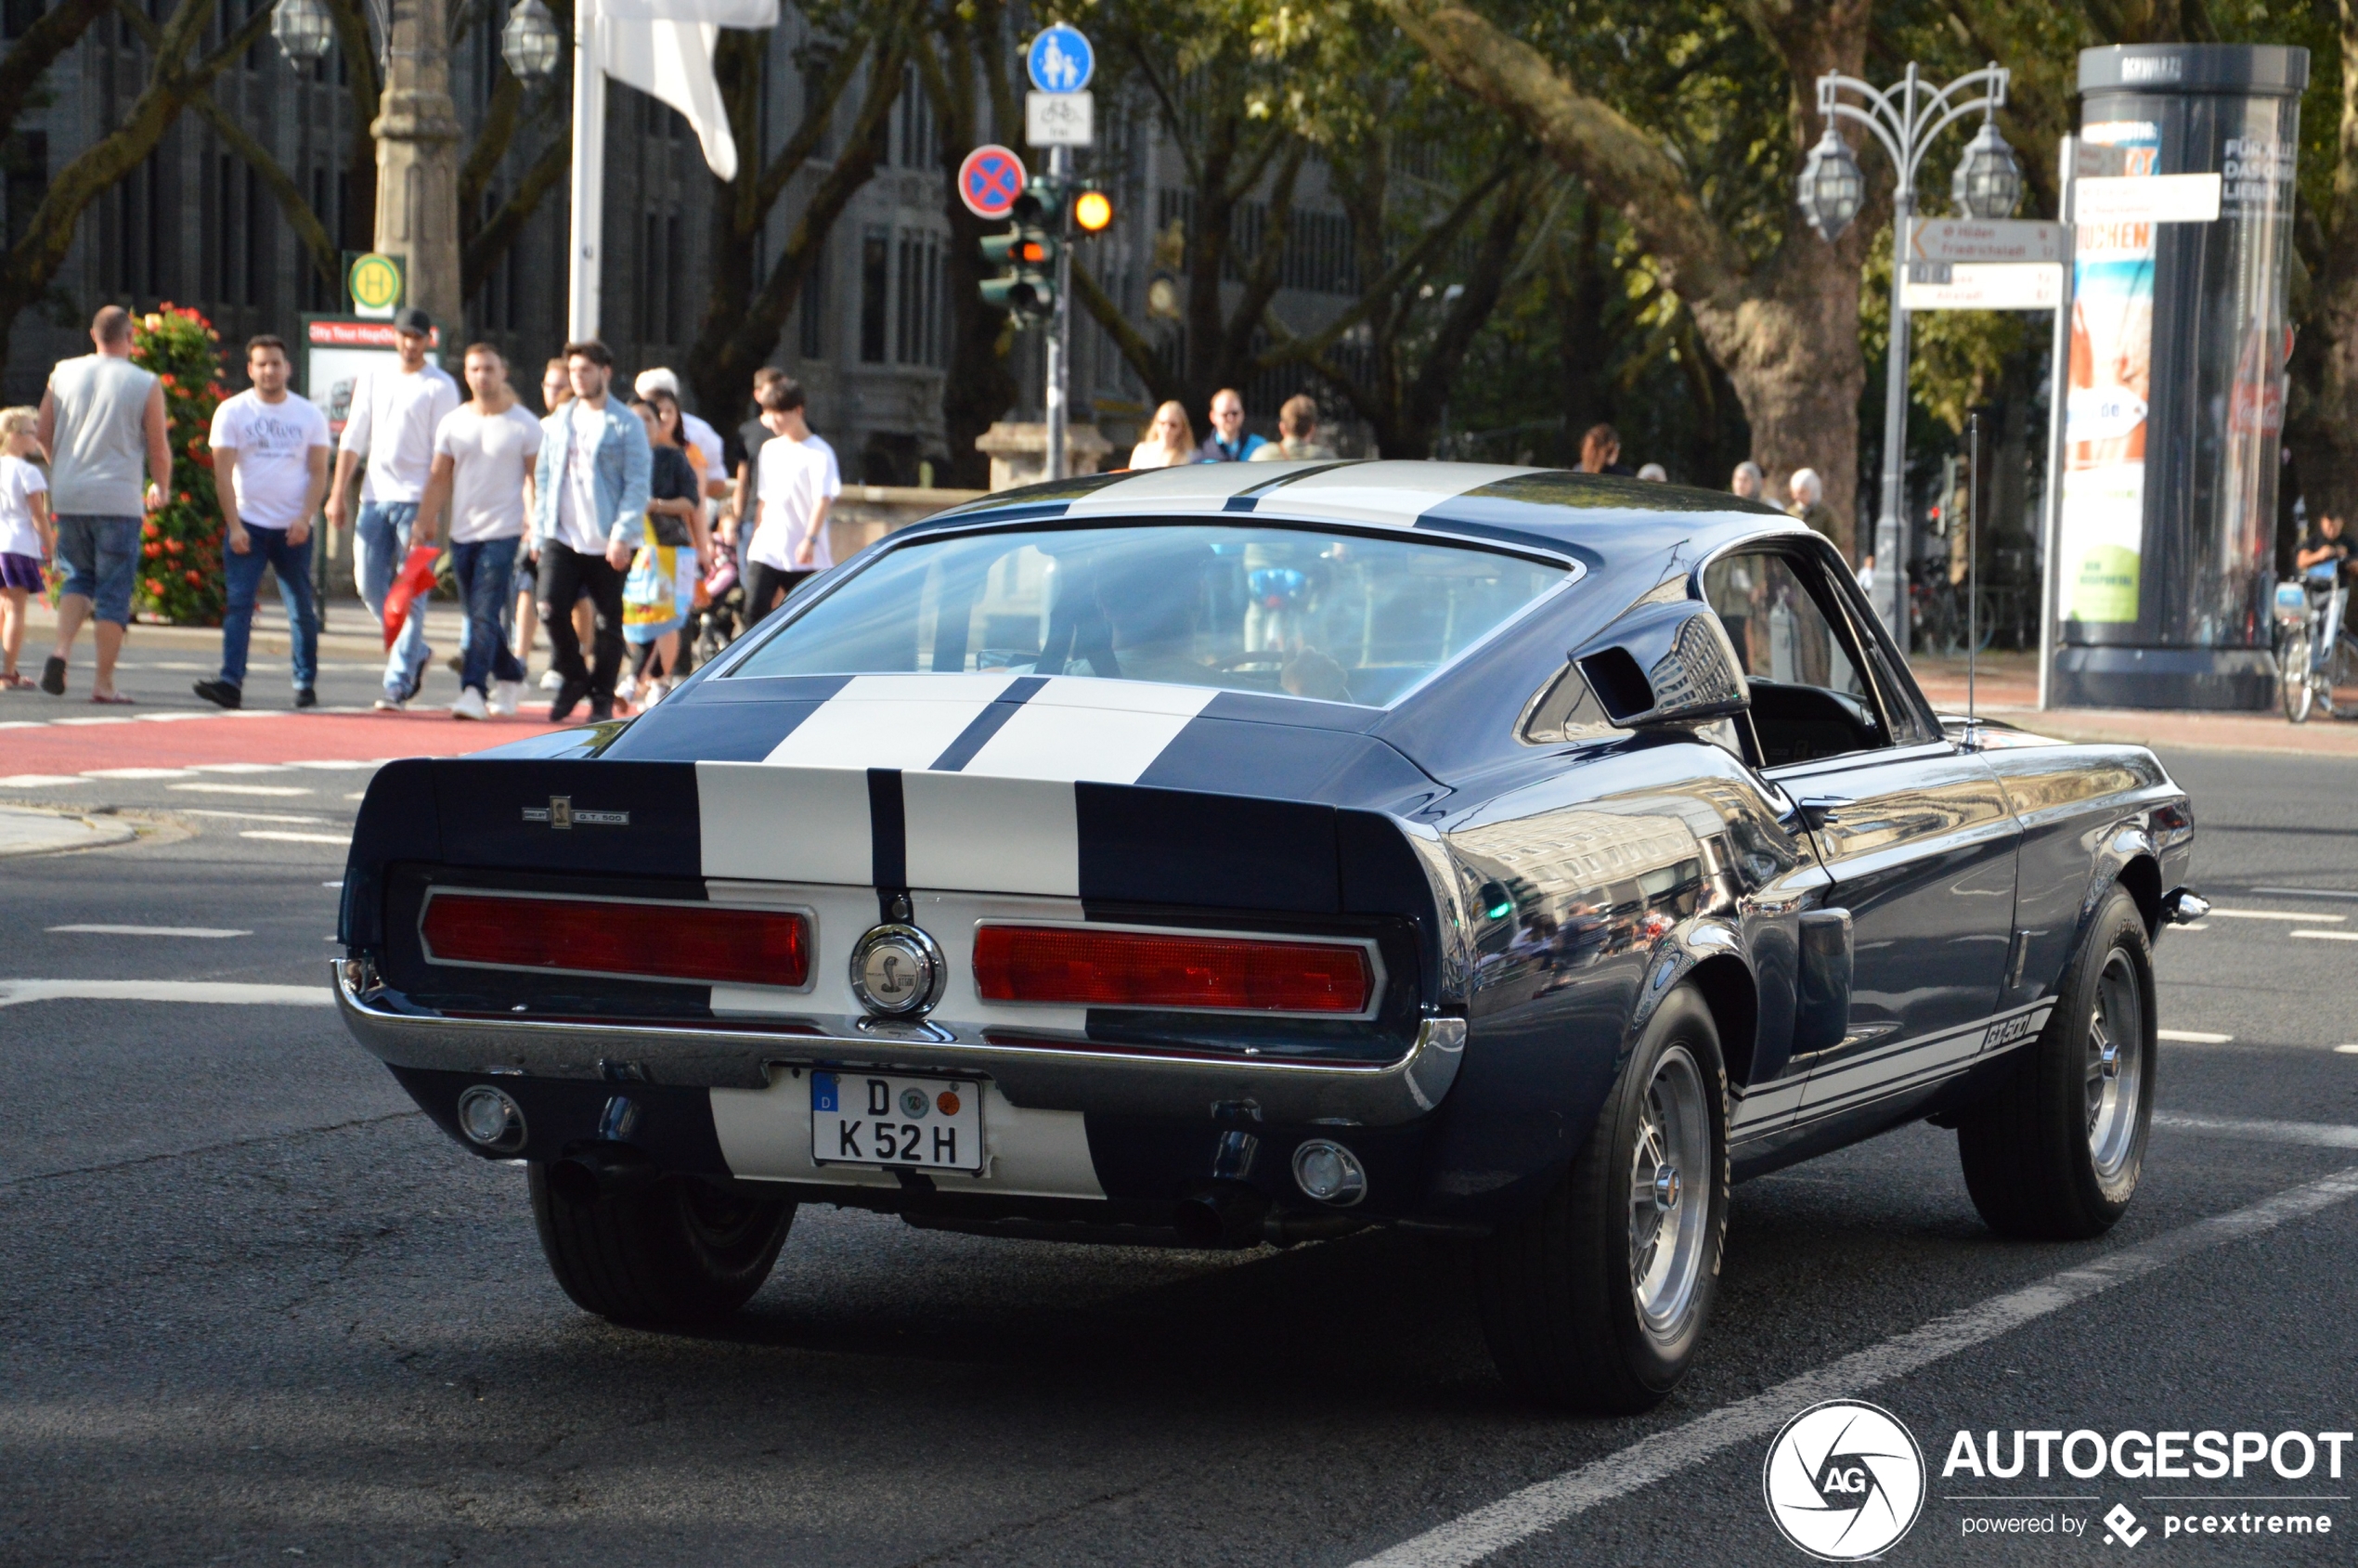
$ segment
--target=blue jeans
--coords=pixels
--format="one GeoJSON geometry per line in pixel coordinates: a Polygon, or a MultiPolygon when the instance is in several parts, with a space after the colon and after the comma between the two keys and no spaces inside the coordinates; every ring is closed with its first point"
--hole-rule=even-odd
{"type": "Polygon", "coordinates": [[[461,686],[488,695],[487,678],[509,682],[525,680],[525,671],[510,650],[503,628],[513,601],[511,591],[514,560],[522,540],[511,538],[472,542],[454,542],[450,547],[453,569],[466,611],[461,686]]]}
{"type": "Polygon", "coordinates": [[[57,518],[57,553],[66,571],[61,593],[92,599],[95,619],[122,626],[128,625],[142,518],[63,513],[57,518]]]}
{"type": "MultiPolygon", "coordinates": [[[[385,598],[408,554],[408,540],[417,510],[416,503],[363,502],[356,523],[356,572],[359,592],[381,627],[385,598]]],[[[386,660],[383,683],[387,694],[402,698],[421,680],[433,654],[425,640],[425,605],[422,598],[414,602],[386,660]]]]}
{"type": "Polygon", "coordinates": [[[260,585],[266,570],[274,571],[290,626],[293,687],[298,691],[312,688],[316,681],[318,630],[310,579],[313,546],[310,537],[301,545],[289,544],[287,529],[247,525],[250,550],[242,555],[224,546],[227,603],[223,621],[223,660],[220,680],[241,689],[246,673],[250,634],[260,585]]]}

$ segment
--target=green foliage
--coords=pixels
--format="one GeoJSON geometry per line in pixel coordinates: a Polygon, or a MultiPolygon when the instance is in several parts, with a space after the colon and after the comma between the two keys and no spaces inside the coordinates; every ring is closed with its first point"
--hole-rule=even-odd
{"type": "Polygon", "coordinates": [[[135,604],[141,617],[178,625],[218,626],[225,607],[223,534],[208,439],[214,412],[223,397],[217,332],[201,313],[166,303],[135,324],[133,358],[162,382],[174,468],[164,505],[145,520],[135,604]]]}

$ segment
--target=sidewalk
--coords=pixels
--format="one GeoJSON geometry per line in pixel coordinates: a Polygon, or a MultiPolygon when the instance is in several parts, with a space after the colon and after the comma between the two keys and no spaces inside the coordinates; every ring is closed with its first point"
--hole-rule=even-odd
{"type": "MultiPolygon", "coordinates": [[[[328,607],[328,623],[320,637],[321,658],[382,660],[385,651],[382,633],[363,605],[355,601],[336,601],[328,607]]],[[[219,653],[222,636],[218,628],[162,626],[135,624],[128,628],[124,648],[166,649],[219,653]]],[[[272,590],[258,602],[249,648],[253,654],[286,654],[292,643],[283,608],[272,590]]],[[[464,620],[463,609],[456,604],[431,603],[426,610],[427,641],[438,649],[456,650],[464,620]]],[[[55,613],[37,600],[29,604],[26,654],[37,673],[39,658],[54,641],[55,613]]],[[[91,633],[85,628],[81,639],[86,658],[91,633]]]]}
{"type": "MultiPolygon", "coordinates": [[[[2277,713],[2069,708],[2037,710],[2036,654],[2008,652],[1981,655],[1974,682],[1977,715],[2063,740],[2131,743],[2156,748],[2358,758],[2358,723],[2342,723],[2321,714],[2296,727],[2277,713]]],[[[1915,678],[1937,709],[1962,714],[1967,707],[1966,659],[1920,656],[1911,661],[1915,678]]],[[[2342,710],[2358,714],[2358,688],[2336,694],[2342,710]]]]}

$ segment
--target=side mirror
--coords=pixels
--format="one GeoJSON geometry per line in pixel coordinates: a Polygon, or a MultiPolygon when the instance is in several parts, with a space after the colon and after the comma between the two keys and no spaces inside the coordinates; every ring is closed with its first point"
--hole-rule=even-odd
{"type": "Polygon", "coordinates": [[[1691,601],[1642,605],[1621,616],[1597,639],[1571,655],[1609,719],[1626,729],[1706,722],[1737,715],[1749,707],[1749,688],[1740,662],[1721,623],[1707,605],[1691,601]]]}

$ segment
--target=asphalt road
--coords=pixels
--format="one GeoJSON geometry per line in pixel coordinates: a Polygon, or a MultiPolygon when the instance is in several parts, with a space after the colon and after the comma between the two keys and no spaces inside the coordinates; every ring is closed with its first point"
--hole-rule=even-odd
{"type": "MultiPolygon", "coordinates": [[[[1661,1410],[1631,1421],[1566,1419],[1522,1404],[1492,1373],[1453,1247],[1391,1233],[1244,1255],[1140,1251],[965,1239],[860,1213],[806,1208],[769,1285],[728,1333],[700,1338],[622,1331],[573,1308],[539,1260],[520,1173],[449,1147],[317,1004],[0,1000],[0,1562],[989,1563],[1458,1562],[1801,1563],[1763,1507],[1761,1470],[1774,1426],[1829,1392],[1874,1400],[1907,1424],[1932,1466],[1923,1514],[1888,1562],[2069,1562],[2123,1550],[2188,1562],[2352,1562],[2358,1445],[2301,1479],[1980,1481],[1940,1473],[1957,1431],[2349,1431],[2358,1424],[2358,1182],[2313,1186],[2357,1165],[2358,989],[2352,944],[2300,931],[2358,931],[2358,763],[2185,754],[2170,759],[2201,821],[2197,880],[2222,906],[2298,918],[2214,917],[2161,943],[2164,1029],[2216,1038],[2162,1046],[2159,1126],[2141,1196],[2115,1235],[2085,1246],[2007,1244],[1980,1226],[1958,1177],[1953,1135],[1922,1125],[1738,1189],[1719,1311],[1691,1381],[1661,1410]],[[2332,1536],[2165,1536],[2167,1515],[2328,1514],[2332,1536]],[[1968,1520],[2052,1521],[2054,1534],[1967,1535],[1968,1520]],[[2103,1516],[2118,1503],[2138,1516],[2136,1548],[2107,1544],[2103,1516]]],[[[246,841],[165,782],[122,781],[104,791],[149,834],[123,848],[0,862],[0,980],[203,980],[227,987],[320,985],[342,860],[332,845],[246,841]],[[71,924],[238,929],[235,938],[63,932],[71,924]]],[[[349,822],[356,774],[298,797],[202,795],[212,805],[349,822]]]]}

